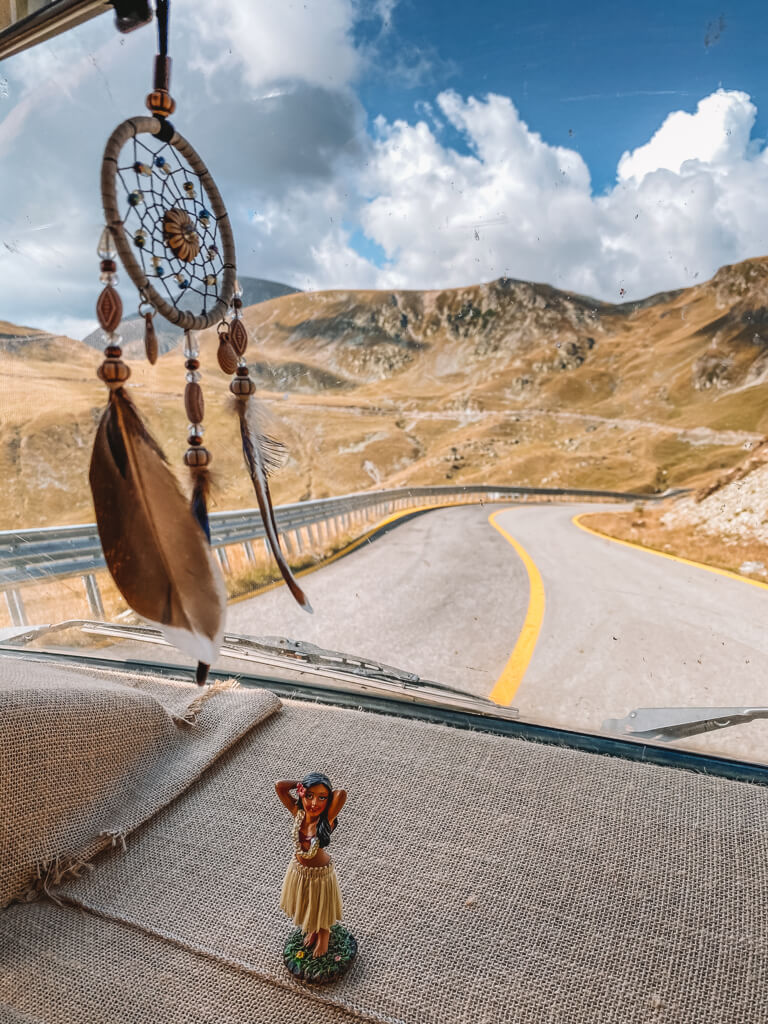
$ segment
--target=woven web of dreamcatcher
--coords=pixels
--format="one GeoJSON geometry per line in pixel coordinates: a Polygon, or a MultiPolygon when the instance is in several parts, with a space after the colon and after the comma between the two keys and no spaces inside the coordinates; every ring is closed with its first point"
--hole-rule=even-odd
{"type": "Polygon", "coordinates": [[[219,299],[224,264],[217,218],[210,208],[198,174],[181,159],[177,151],[166,142],[153,149],[135,135],[120,153],[120,160],[116,173],[126,195],[118,197],[125,234],[145,274],[155,289],[166,294],[169,302],[178,308],[192,309],[194,305],[193,295],[199,296],[201,301],[200,313],[204,315],[219,299]],[[172,209],[182,210],[189,215],[200,243],[200,252],[189,263],[183,260],[166,244],[163,221],[166,212],[172,209]],[[132,206],[129,195],[141,192],[144,200],[132,206]],[[137,169],[138,163],[151,170],[149,176],[137,169]],[[143,245],[138,245],[136,240],[140,231],[143,235],[143,245]],[[193,195],[185,189],[185,185],[192,185],[193,195]]]}

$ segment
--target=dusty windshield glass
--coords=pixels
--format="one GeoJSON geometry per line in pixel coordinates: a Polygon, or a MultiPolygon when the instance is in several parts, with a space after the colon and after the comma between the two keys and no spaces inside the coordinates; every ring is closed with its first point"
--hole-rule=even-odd
{"type": "MultiPolygon", "coordinates": [[[[170,28],[173,72],[149,107],[193,146],[195,159],[161,133],[112,135],[127,118],[147,117],[157,42],[155,25],[120,35],[108,14],[78,26],[0,63],[2,504],[0,627],[5,644],[120,658],[130,643],[195,673],[195,661],[141,632],[144,587],[133,599],[106,569],[94,506],[92,451],[115,444],[98,430],[111,392],[121,391],[167,458],[201,526],[196,470],[211,468],[207,508],[212,571],[226,589],[226,635],[218,671],[243,637],[268,639],[268,658],[297,658],[297,642],[352,670],[482,697],[530,722],[766,761],[764,616],[768,599],[768,490],[765,407],[768,218],[762,8],[746,2],[707,17],[692,3],[634,13],[600,5],[521,10],[386,2],[285,6],[175,2],[170,28]],[[312,612],[291,597],[275,561],[276,544],[312,612]],[[259,458],[268,470],[275,523],[257,509],[265,489],[259,458]],[[119,213],[120,237],[102,236],[111,196],[119,213]],[[169,309],[210,320],[183,331],[169,309]],[[247,429],[266,441],[258,456],[248,454],[247,429]],[[153,286],[141,295],[131,265],[153,286]]],[[[146,539],[144,499],[111,489],[116,516],[146,539]]]]}

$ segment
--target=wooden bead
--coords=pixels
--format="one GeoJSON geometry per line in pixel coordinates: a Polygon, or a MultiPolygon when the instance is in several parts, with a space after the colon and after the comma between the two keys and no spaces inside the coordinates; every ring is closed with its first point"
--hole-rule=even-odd
{"type": "Polygon", "coordinates": [[[153,323],[153,315],[149,312],[145,314],[145,334],[144,339],[146,356],[151,366],[156,363],[158,356],[158,342],[153,323]]]}
{"type": "Polygon", "coordinates": [[[100,268],[102,272],[109,272],[113,273],[116,272],[116,264],[114,260],[110,259],[103,259],[100,264],[100,268]]]}
{"type": "Polygon", "coordinates": [[[200,365],[199,359],[191,358],[186,360],[185,364],[185,368],[190,371],[195,371],[199,369],[200,365]]]}
{"type": "Polygon", "coordinates": [[[109,345],[105,348],[104,353],[105,357],[111,359],[119,359],[122,354],[122,350],[120,346],[116,345],[109,345]]]}
{"type": "Polygon", "coordinates": [[[202,422],[204,415],[204,402],[203,393],[199,383],[195,382],[188,382],[185,387],[184,400],[186,413],[190,422],[196,424],[202,422]]]}
{"type": "Polygon", "coordinates": [[[119,326],[122,316],[122,304],[119,294],[112,285],[107,285],[100,294],[96,308],[97,318],[103,330],[108,333],[114,333],[119,326]]]}
{"type": "Polygon", "coordinates": [[[238,319],[234,319],[230,324],[229,335],[230,344],[238,356],[242,356],[246,350],[248,342],[248,333],[242,320],[238,319]]]}
{"type": "Polygon", "coordinates": [[[162,89],[156,89],[147,96],[146,105],[149,110],[158,117],[162,118],[170,116],[176,108],[175,102],[167,91],[162,89]]]}
{"type": "Polygon", "coordinates": [[[233,307],[236,309],[241,309],[243,306],[242,298],[236,297],[233,300],[233,307]]]}
{"type": "Polygon", "coordinates": [[[223,372],[227,374],[233,374],[237,368],[237,357],[232,347],[229,343],[228,334],[223,333],[219,336],[220,340],[217,352],[217,360],[223,372]]]}
{"type": "Polygon", "coordinates": [[[254,393],[256,389],[255,383],[249,377],[235,377],[230,384],[230,390],[234,395],[241,396],[246,396],[254,393]]]}
{"type": "Polygon", "coordinates": [[[209,465],[211,461],[211,455],[208,449],[201,447],[190,447],[186,452],[184,458],[185,464],[190,467],[201,467],[209,465]]]}
{"type": "Polygon", "coordinates": [[[249,376],[249,366],[238,366],[236,371],[238,377],[245,377],[249,376]]]}
{"type": "Polygon", "coordinates": [[[126,364],[119,360],[111,359],[106,359],[97,370],[98,377],[110,386],[119,386],[130,377],[130,369],[126,364]]]}

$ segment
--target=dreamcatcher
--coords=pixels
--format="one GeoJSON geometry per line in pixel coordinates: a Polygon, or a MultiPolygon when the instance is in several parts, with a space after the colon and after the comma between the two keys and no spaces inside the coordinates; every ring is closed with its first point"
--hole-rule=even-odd
{"type": "Polygon", "coordinates": [[[270,546],[285,582],[300,605],[311,612],[308,600],[294,578],[281,550],[267,476],[279,457],[280,444],[263,435],[245,353],[249,337],[242,316],[242,294],[236,280],[235,246],[225,205],[201,157],[167,120],[176,107],[169,93],[170,59],[167,55],[169,0],[157,0],[159,52],[155,62],[154,88],[145,102],[152,115],[130,118],[117,127],[106,144],[100,183],[106,224],[98,246],[103,287],[96,309],[106,345],[98,375],[109,387],[109,401],[98,427],[89,471],[98,528],[108,570],[131,609],[160,626],[169,641],[198,660],[196,679],[201,685],[218,653],[224,629],[227,590],[210,546],[208,507],[210,453],[203,443],[204,406],[196,332],[218,323],[218,363],[232,378],[230,389],[240,424],[243,451],[270,546]],[[157,442],[150,436],[125,388],[131,370],[123,361],[118,332],[123,306],[116,288],[117,256],[139,292],[139,313],[144,317],[146,356],[153,365],[159,352],[152,318],[158,314],[184,329],[185,409],[189,420],[188,445],[183,459],[191,476],[191,500],[184,495],[157,442]]]}

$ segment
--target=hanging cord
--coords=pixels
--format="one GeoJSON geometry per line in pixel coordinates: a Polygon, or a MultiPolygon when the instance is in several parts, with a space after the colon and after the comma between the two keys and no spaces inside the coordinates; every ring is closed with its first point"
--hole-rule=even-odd
{"type": "Polygon", "coordinates": [[[154,89],[168,92],[170,87],[170,76],[171,60],[168,56],[168,28],[170,0],[156,0],[156,11],[158,38],[158,54],[155,60],[155,66],[154,89]]]}
{"type": "Polygon", "coordinates": [[[169,8],[169,0],[157,0],[156,5],[156,12],[158,28],[158,46],[159,56],[163,58],[167,57],[168,47],[168,30],[169,8]]]}
{"type": "Polygon", "coordinates": [[[158,28],[158,54],[155,59],[154,87],[152,92],[147,98],[146,105],[162,123],[157,135],[163,142],[169,142],[175,130],[167,119],[175,110],[175,103],[169,93],[170,83],[171,59],[168,55],[168,28],[170,0],[156,0],[156,13],[158,28]]]}

